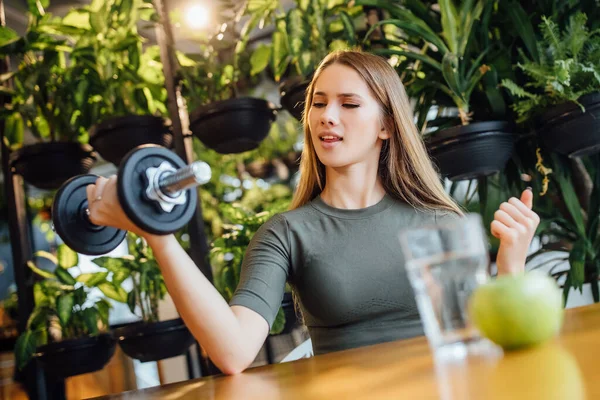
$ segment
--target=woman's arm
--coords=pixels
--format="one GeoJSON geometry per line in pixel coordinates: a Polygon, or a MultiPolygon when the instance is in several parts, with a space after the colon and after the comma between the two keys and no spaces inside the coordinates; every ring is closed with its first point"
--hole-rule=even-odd
{"type": "Polygon", "coordinates": [[[107,179],[101,176],[94,185],[87,186],[87,193],[91,222],[98,225],[115,227],[133,232],[147,240],[159,264],[168,290],[179,312],[192,333],[221,371],[227,374],[234,374],[242,371],[252,363],[267,337],[269,326],[264,317],[251,309],[241,306],[229,306],[223,298],[203,274],[179,244],[173,235],[167,236],[155,236],[141,230],[127,218],[118,200],[116,183],[118,178],[114,175],[107,179]]]}
{"type": "Polygon", "coordinates": [[[175,236],[148,236],[148,241],[161,268],[167,288],[188,328],[206,351],[211,359],[224,374],[236,374],[247,368],[255,359],[269,332],[269,326],[261,315],[243,306],[229,306],[220,294],[202,273],[174,237],[175,236]]]}

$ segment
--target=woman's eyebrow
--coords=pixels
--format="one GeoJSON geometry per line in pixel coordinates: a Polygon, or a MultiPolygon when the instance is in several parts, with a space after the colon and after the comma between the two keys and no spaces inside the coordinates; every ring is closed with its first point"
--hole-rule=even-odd
{"type": "MultiPolygon", "coordinates": [[[[341,93],[336,96],[338,97],[353,98],[362,99],[362,96],[359,95],[355,93],[341,93]]],[[[314,96],[322,96],[327,97],[327,95],[326,93],[321,91],[318,91],[314,93],[314,96]]]]}

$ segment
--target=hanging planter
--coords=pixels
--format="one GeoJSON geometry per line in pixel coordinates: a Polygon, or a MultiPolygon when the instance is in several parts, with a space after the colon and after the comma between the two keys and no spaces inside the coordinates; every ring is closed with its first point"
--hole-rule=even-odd
{"type": "Polygon", "coordinates": [[[63,379],[72,376],[93,372],[102,369],[114,354],[116,346],[116,342],[109,333],[104,333],[96,336],[67,340],[51,343],[38,347],[37,352],[35,356],[47,375],[56,379],[63,379]]]}
{"type": "Polygon", "coordinates": [[[181,355],[185,353],[195,340],[181,318],[153,323],[142,322],[130,324],[120,328],[115,329],[113,333],[124,353],[132,358],[140,360],[141,362],[156,361],[181,355]]]}
{"type": "Polygon", "coordinates": [[[194,135],[208,147],[222,154],[229,154],[240,153],[255,149],[266,138],[275,119],[276,113],[274,106],[269,102],[258,98],[244,97],[219,101],[198,107],[190,116],[190,129],[194,135]]]}
{"type": "Polygon", "coordinates": [[[571,102],[558,105],[547,110],[539,119],[538,135],[548,148],[558,153],[572,157],[580,157],[600,152],[600,91],[580,97],[579,102],[586,108],[584,113],[577,104],[571,102]]]}
{"type": "Polygon", "coordinates": [[[514,135],[508,123],[503,121],[487,121],[458,126],[442,130],[426,140],[426,146],[432,158],[439,168],[442,175],[453,181],[472,179],[494,174],[502,170],[512,153],[514,141],[514,135]]]}
{"type": "Polygon", "coordinates": [[[170,129],[165,123],[164,118],[147,115],[130,115],[110,118],[92,127],[90,131],[90,138],[89,142],[98,153],[106,160],[118,166],[125,155],[133,149],[141,145],[148,144],[154,144],[170,148],[172,143],[172,135],[170,129]]]}
{"type": "Polygon", "coordinates": [[[280,100],[282,107],[292,114],[297,120],[301,120],[305,107],[305,101],[306,91],[310,83],[310,79],[305,79],[301,77],[296,77],[285,80],[279,87],[280,94],[280,100]]]}
{"type": "Polygon", "coordinates": [[[25,146],[11,153],[10,162],[14,172],[22,176],[26,182],[40,189],[51,190],[59,188],[65,181],[77,175],[86,174],[90,169],[97,158],[91,146],[72,142],[48,142],[25,146]]]}

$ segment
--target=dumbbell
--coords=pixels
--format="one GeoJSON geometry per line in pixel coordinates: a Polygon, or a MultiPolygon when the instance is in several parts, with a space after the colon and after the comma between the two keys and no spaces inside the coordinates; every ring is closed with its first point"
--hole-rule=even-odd
{"type": "MultiPolygon", "coordinates": [[[[197,161],[188,165],[174,153],[166,148],[154,145],[143,145],[129,152],[122,161],[118,172],[117,189],[119,201],[125,213],[135,225],[152,234],[163,235],[175,232],[187,224],[196,210],[198,198],[195,188],[209,181],[211,176],[210,167],[205,162],[197,161]]],[[[56,193],[52,208],[52,220],[54,229],[68,247],[79,253],[90,255],[100,255],[105,254],[116,248],[126,236],[126,231],[110,227],[95,225],[90,221],[86,187],[96,182],[98,176],[89,174],[74,177],[63,184],[56,193]]]]}

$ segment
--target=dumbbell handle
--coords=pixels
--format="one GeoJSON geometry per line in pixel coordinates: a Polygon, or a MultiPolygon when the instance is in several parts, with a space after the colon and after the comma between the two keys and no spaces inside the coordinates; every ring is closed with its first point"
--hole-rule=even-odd
{"type": "MultiPolygon", "coordinates": [[[[169,196],[176,195],[182,191],[191,188],[207,183],[211,177],[211,170],[209,165],[202,161],[196,161],[191,164],[169,173],[164,173],[164,176],[161,176],[158,182],[158,188],[161,193],[157,193],[155,188],[152,192],[156,193],[151,196],[153,200],[170,202],[169,199],[160,194],[163,193],[169,196]]],[[[88,218],[90,212],[87,208],[84,213],[88,218]]],[[[170,205],[162,205],[166,207],[170,207],[170,205]]]]}
{"type": "Polygon", "coordinates": [[[202,161],[196,161],[191,164],[179,169],[174,172],[161,177],[159,180],[158,186],[163,193],[172,194],[207,183],[211,177],[211,170],[209,165],[202,161]]]}

